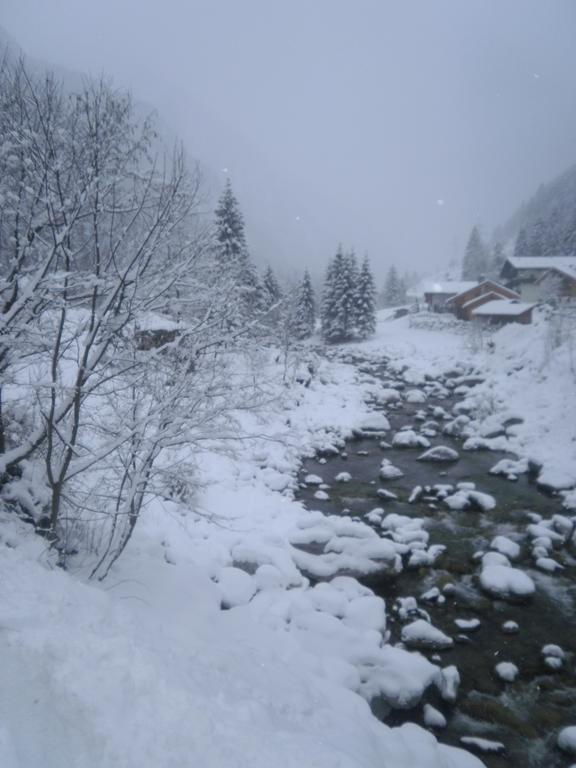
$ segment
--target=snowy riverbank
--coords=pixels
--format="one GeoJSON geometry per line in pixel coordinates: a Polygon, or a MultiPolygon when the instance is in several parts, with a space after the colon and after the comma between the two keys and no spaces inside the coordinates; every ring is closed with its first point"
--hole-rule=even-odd
{"type": "MultiPolygon", "coordinates": [[[[299,384],[285,392],[264,411],[238,414],[243,440],[226,454],[207,451],[194,458],[202,486],[191,508],[171,502],[155,502],[148,507],[125,556],[103,584],[84,583],[82,563],[74,575],[47,568],[43,542],[22,525],[4,521],[0,554],[0,640],[3,663],[0,668],[0,764],[6,768],[59,767],[90,768],[200,765],[220,768],[278,766],[472,768],[481,763],[469,753],[439,745],[431,734],[413,724],[390,730],[373,716],[366,701],[372,685],[390,697],[417,698],[428,684],[449,696],[453,676],[419,656],[381,644],[387,618],[384,603],[350,577],[312,588],[302,571],[329,578],[340,570],[370,573],[372,568],[393,568],[397,554],[390,546],[374,545],[373,530],[361,523],[317,516],[292,499],[301,456],[338,446],[355,428],[379,426],[365,401],[376,392],[373,381],[340,362],[321,362],[309,387],[299,384]],[[329,555],[311,556],[295,544],[316,540],[334,542],[329,555]]],[[[536,351],[545,331],[535,328],[508,328],[496,335],[496,352],[481,352],[474,362],[487,376],[470,396],[488,404],[479,420],[468,410],[473,436],[507,443],[505,447],[544,463],[544,470],[566,478],[573,467],[575,445],[565,410],[571,406],[569,357],[559,357],[546,372],[536,351]],[[498,437],[482,436],[482,428],[512,411],[525,420],[498,437]],[[539,377],[552,374],[558,378],[558,401],[544,398],[539,377]],[[555,455],[559,446],[564,458],[560,464],[555,455]]],[[[414,385],[469,358],[466,334],[411,328],[406,318],[380,324],[377,339],[345,350],[376,358],[385,353],[414,385]]]]}

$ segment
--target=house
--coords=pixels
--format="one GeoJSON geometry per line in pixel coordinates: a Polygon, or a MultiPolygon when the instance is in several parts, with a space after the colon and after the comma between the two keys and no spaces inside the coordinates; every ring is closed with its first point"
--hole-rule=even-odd
{"type": "Polygon", "coordinates": [[[182,331],[182,325],[168,317],[150,312],[140,317],[135,330],[135,336],[137,348],[142,351],[147,351],[161,348],[175,341],[182,331]]]}
{"type": "Polygon", "coordinates": [[[477,285],[477,281],[446,281],[433,282],[427,285],[424,290],[424,300],[427,305],[429,310],[433,312],[446,312],[448,309],[446,304],[447,300],[468,289],[477,285]]]}
{"type": "Polygon", "coordinates": [[[514,291],[492,280],[484,280],[449,298],[446,302],[448,310],[454,313],[459,319],[466,320],[470,320],[474,309],[492,300],[501,299],[520,300],[520,295],[514,291]]]}
{"type": "Polygon", "coordinates": [[[544,272],[541,276],[537,278],[536,283],[544,299],[554,298],[564,302],[576,302],[576,257],[574,263],[575,264],[567,266],[554,266],[544,272]]]}
{"type": "Polygon", "coordinates": [[[537,304],[521,302],[515,299],[500,299],[502,298],[487,302],[472,310],[471,315],[473,319],[481,320],[487,324],[496,325],[500,325],[513,322],[523,324],[530,324],[532,321],[532,313],[537,304]]]}
{"type": "Polygon", "coordinates": [[[574,295],[573,282],[576,278],[576,256],[544,256],[540,257],[509,257],[505,262],[499,276],[506,285],[519,293],[523,301],[538,301],[550,298],[549,283],[543,280],[545,274],[553,270],[557,275],[561,275],[561,283],[566,282],[566,286],[560,289],[570,295],[574,295]]]}

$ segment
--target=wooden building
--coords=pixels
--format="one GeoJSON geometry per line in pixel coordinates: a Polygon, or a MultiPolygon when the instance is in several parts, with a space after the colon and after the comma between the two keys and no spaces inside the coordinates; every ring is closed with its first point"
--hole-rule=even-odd
{"type": "Polygon", "coordinates": [[[517,300],[503,299],[497,299],[485,303],[471,311],[472,319],[478,320],[491,325],[501,325],[509,323],[531,324],[532,320],[532,313],[537,304],[535,303],[525,303],[517,300]]]}
{"type": "Polygon", "coordinates": [[[505,261],[500,274],[501,280],[510,288],[518,292],[522,300],[530,302],[546,300],[550,298],[558,298],[550,295],[550,285],[544,276],[550,272],[557,275],[561,275],[562,290],[565,296],[576,290],[573,283],[576,279],[576,256],[544,256],[540,257],[510,257],[505,261]]]}
{"type": "Polygon", "coordinates": [[[520,300],[520,295],[514,291],[492,280],[484,280],[461,292],[450,298],[446,303],[448,309],[456,315],[459,319],[466,320],[471,320],[473,309],[491,300],[500,299],[520,300]]]}
{"type": "Polygon", "coordinates": [[[449,311],[447,301],[451,298],[464,291],[477,285],[477,281],[450,281],[441,281],[429,284],[424,291],[424,300],[429,310],[433,312],[444,312],[449,311]]]}

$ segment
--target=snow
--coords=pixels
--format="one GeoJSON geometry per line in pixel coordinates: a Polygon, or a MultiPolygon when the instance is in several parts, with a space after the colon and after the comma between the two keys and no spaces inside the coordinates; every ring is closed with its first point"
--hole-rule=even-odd
{"type": "Polygon", "coordinates": [[[563,751],[571,755],[576,755],[576,725],[563,728],[558,735],[557,740],[558,747],[563,751]]]}
{"type": "Polygon", "coordinates": [[[464,745],[476,749],[481,752],[490,753],[499,753],[505,751],[505,746],[500,742],[477,737],[470,737],[464,736],[460,738],[460,742],[464,745]]]}
{"type": "Polygon", "coordinates": [[[431,445],[428,439],[412,430],[402,430],[395,434],[392,440],[392,447],[405,449],[412,448],[427,448],[431,445]]]}
{"type": "Polygon", "coordinates": [[[444,649],[452,647],[453,643],[452,639],[440,630],[423,619],[417,619],[417,620],[403,627],[401,633],[401,638],[403,642],[412,647],[431,649],[444,649]]]}
{"type": "Polygon", "coordinates": [[[529,310],[535,308],[538,304],[521,302],[513,299],[497,299],[486,303],[475,309],[473,309],[471,313],[474,317],[479,316],[510,316],[512,317],[520,315],[529,310]]]}
{"type": "Polygon", "coordinates": [[[427,702],[424,706],[423,715],[424,724],[429,728],[442,729],[446,727],[447,723],[446,719],[442,713],[427,702]]]}
{"type": "Polygon", "coordinates": [[[484,567],[480,575],[480,583],[483,589],[492,596],[506,599],[523,598],[529,597],[533,595],[535,591],[535,586],[533,581],[527,574],[520,570],[502,565],[490,565],[484,567]]]}
{"type": "Polygon", "coordinates": [[[459,455],[457,451],[447,446],[438,445],[433,447],[426,451],[418,457],[418,461],[447,462],[454,462],[459,459],[459,455]]]}
{"type": "Polygon", "coordinates": [[[474,631],[479,628],[481,624],[480,620],[476,618],[470,619],[455,619],[454,622],[459,629],[467,632],[474,631]]]}
{"type": "Polygon", "coordinates": [[[517,559],[520,554],[520,546],[515,542],[503,535],[499,535],[494,538],[490,544],[490,548],[504,555],[511,560],[517,559]]]}
{"type": "Polygon", "coordinates": [[[510,662],[501,662],[495,665],[495,672],[498,677],[502,680],[506,682],[514,682],[518,676],[519,672],[518,667],[514,664],[510,662]]]}

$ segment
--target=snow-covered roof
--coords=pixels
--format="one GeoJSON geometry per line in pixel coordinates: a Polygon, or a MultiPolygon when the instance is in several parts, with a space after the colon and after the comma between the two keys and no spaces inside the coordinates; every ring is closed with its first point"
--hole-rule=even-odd
{"type": "Polygon", "coordinates": [[[483,299],[486,300],[487,297],[494,297],[496,300],[500,295],[493,291],[487,291],[486,293],[482,294],[471,299],[463,304],[462,307],[463,309],[470,306],[475,303],[483,299]]]}
{"type": "Polygon", "coordinates": [[[472,311],[472,315],[502,315],[517,316],[537,306],[537,303],[525,303],[514,300],[502,299],[497,299],[484,304],[472,311]]]}
{"type": "Polygon", "coordinates": [[[518,270],[525,269],[544,270],[553,269],[557,269],[573,276],[576,276],[576,256],[565,256],[522,257],[509,257],[506,261],[513,267],[518,270]]]}
{"type": "Polygon", "coordinates": [[[455,295],[461,293],[474,287],[478,284],[477,281],[445,281],[441,282],[431,282],[424,288],[423,293],[453,294],[455,295]]]}
{"type": "Polygon", "coordinates": [[[453,301],[458,298],[463,294],[467,293],[471,288],[475,288],[479,287],[483,285],[491,285],[496,287],[490,291],[486,291],[487,293],[491,292],[495,292],[499,288],[506,292],[511,292],[520,298],[520,295],[514,291],[512,291],[499,283],[493,280],[487,280],[483,280],[480,282],[472,283],[469,287],[464,289],[457,294],[451,297],[447,301],[447,303],[453,301]]]}

